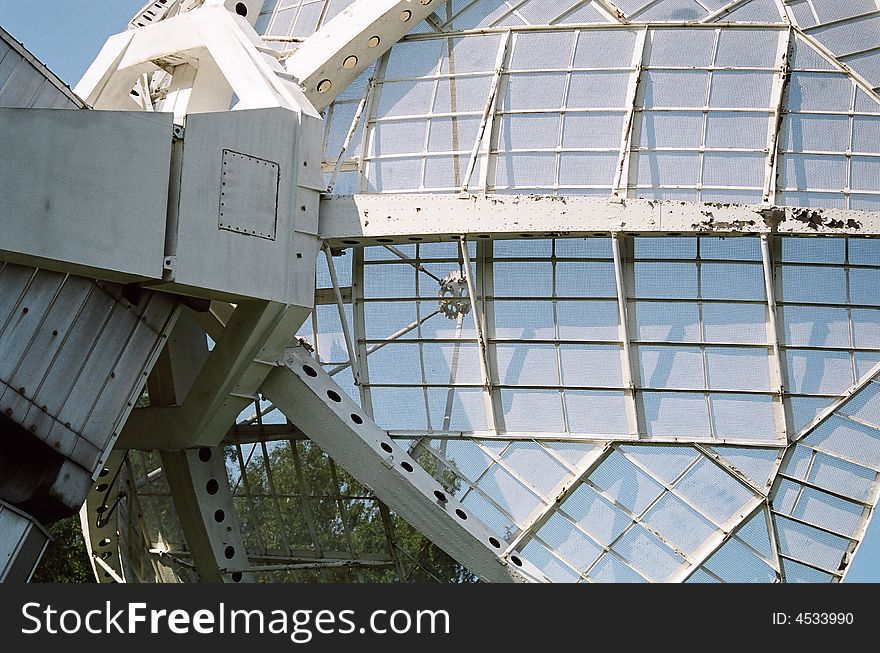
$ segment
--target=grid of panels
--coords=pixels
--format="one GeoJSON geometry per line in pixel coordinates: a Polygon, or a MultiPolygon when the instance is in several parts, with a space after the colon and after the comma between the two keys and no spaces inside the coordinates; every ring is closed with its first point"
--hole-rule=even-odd
{"type": "Polygon", "coordinates": [[[778,186],[778,200],[780,204],[877,211],[880,206],[880,105],[850,77],[798,38],[795,44],[792,62],[792,72],[787,91],[787,105],[779,136],[778,186]]]}
{"type": "Polygon", "coordinates": [[[767,307],[760,240],[756,238],[658,238],[638,237],[633,240],[632,284],[627,290],[635,342],[646,437],[671,437],[731,439],[771,442],[779,439],[774,415],[771,335],[768,331],[767,307]]]}
{"type": "Polygon", "coordinates": [[[711,539],[720,537],[742,519],[742,514],[752,512],[761,505],[762,497],[742,484],[722,467],[692,447],[658,447],[639,445],[619,445],[614,447],[541,524],[533,527],[532,535],[526,540],[522,552],[555,582],[571,582],[577,579],[596,582],[664,582],[700,563],[702,550],[711,539]]]}
{"type": "Polygon", "coordinates": [[[496,133],[491,152],[494,157],[494,188],[496,192],[585,194],[610,195],[614,185],[627,118],[628,96],[634,83],[635,49],[639,36],[635,29],[514,33],[506,71],[501,80],[502,93],[494,120],[496,133]]]}
{"type": "Polygon", "coordinates": [[[877,334],[880,327],[880,299],[876,292],[880,271],[876,240],[854,238],[839,239],[782,238],[779,243],[776,271],[776,293],[783,332],[781,337],[790,403],[792,430],[796,432],[871,369],[880,359],[877,334]]]}
{"type": "Polygon", "coordinates": [[[781,564],[770,535],[767,509],[764,508],[745,521],[717,551],[711,555],[707,561],[692,573],[686,582],[691,583],[759,583],[776,582],[781,579],[781,564]]]}
{"type": "MultiPolygon", "coordinates": [[[[345,301],[346,321],[362,353],[361,387],[354,386],[338,309],[332,302],[320,304],[300,335],[317,347],[320,359],[353,398],[369,400],[377,423],[397,434],[454,432],[564,435],[617,439],[637,436],[628,422],[627,368],[632,373],[641,437],[760,443],[779,442],[786,418],[789,433],[797,431],[880,360],[876,338],[880,322],[880,301],[872,293],[880,273],[872,239],[784,237],[772,241],[781,356],[776,360],[768,312],[759,237],[623,238],[624,288],[617,288],[610,238],[585,239],[510,241],[469,243],[469,256],[476,270],[477,302],[484,327],[489,379],[481,377],[480,342],[470,315],[452,321],[438,313],[438,280],[463,269],[456,243],[412,244],[394,251],[381,247],[365,248],[361,280],[355,292],[355,309],[345,301]],[[627,298],[631,361],[626,358],[617,305],[619,293],[627,298]],[[784,380],[787,417],[779,406],[780,379],[784,380]],[[494,418],[486,407],[495,402],[494,418]]],[[[351,257],[336,258],[342,289],[351,294],[351,257]]],[[[329,278],[322,258],[319,285],[329,295],[329,278]]]]}
{"type": "MultiPolygon", "coordinates": [[[[293,39],[303,39],[309,37],[322,26],[355,1],[353,0],[265,0],[254,28],[258,33],[271,37],[289,37],[293,39]]],[[[291,43],[281,43],[280,49],[286,49],[295,46],[295,41],[291,43]]]]}
{"type": "Polygon", "coordinates": [[[875,88],[880,87],[880,21],[880,5],[874,0],[850,0],[843,2],[832,0],[786,0],[790,14],[798,26],[829,49],[836,58],[860,75],[875,88]]]}
{"type": "MultiPolygon", "coordinates": [[[[676,524],[691,524],[673,498],[658,500],[657,513],[628,514],[633,534],[621,539],[621,551],[650,552],[641,570],[632,557],[611,554],[593,560],[595,575],[586,574],[571,559],[601,544],[583,533],[571,534],[571,515],[553,515],[555,493],[583,473],[583,460],[599,451],[597,442],[559,442],[550,433],[537,440],[478,437],[487,424],[485,396],[477,363],[479,339],[470,319],[455,321],[434,314],[438,279],[464,268],[455,243],[418,244],[397,248],[371,247],[351,259],[335,258],[342,290],[354,289],[355,309],[345,305],[350,325],[365,316],[360,348],[368,352],[367,382],[352,390],[378,408],[377,417],[447,488],[502,537],[519,540],[518,549],[553,580],[652,580],[666,572],[691,581],[740,582],[840,578],[838,567],[823,575],[804,558],[815,529],[836,546],[844,541],[801,519],[806,510],[791,503],[792,485],[807,483],[784,471],[773,486],[780,450],[721,446],[700,449],[638,444],[612,446],[628,460],[645,450],[658,452],[640,463],[648,477],[670,489],[674,464],[657,462],[677,451],[687,451],[727,474],[712,482],[744,487],[755,500],[773,489],[773,524],[784,529],[769,556],[759,523],[766,524],[762,510],[741,524],[721,530],[722,509],[704,530],[711,543],[691,559],[674,531],[676,524]],[[678,508],[663,531],[636,520],[661,519],[668,502],[678,508]],[[404,393],[375,399],[378,390],[404,393]]],[[[488,343],[500,380],[498,391],[508,390],[546,420],[547,406],[534,410],[531,391],[555,396],[558,404],[578,390],[568,375],[618,382],[622,350],[615,304],[616,287],[610,238],[468,243],[469,260],[477,262],[478,305],[490,322],[488,343]],[[523,386],[502,387],[516,360],[530,375],[523,386]],[[588,363],[566,366],[566,345],[589,352],[588,363]]],[[[671,361],[665,378],[712,379],[714,374],[741,374],[742,387],[765,389],[771,350],[760,246],[757,238],[623,238],[630,322],[628,330],[641,374],[656,369],[661,358],[671,361]],[[652,296],[652,288],[671,287],[672,278],[683,290],[678,297],[652,296]],[[696,371],[676,371],[678,356],[694,363],[696,371]],[[739,360],[728,355],[754,360],[743,374],[739,360]]],[[[822,311],[833,310],[804,295],[814,283],[804,284],[803,268],[838,269],[841,276],[873,274],[872,240],[783,237],[771,245],[785,361],[804,352],[846,351],[851,360],[863,353],[851,334],[869,338],[870,328],[860,316],[818,324],[822,311]],[[833,340],[844,333],[850,340],[833,340]]],[[[837,462],[862,458],[873,451],[860,423],[843,430],[830,421],[795,448],[814,447],[812,455],[837,462]]],[[[336,306],[322,304],[316,314],[319,353],[326,366],[344,366],[346,353],[336,306]]],[[[800,386],[791,403],[808,399],[825,404],[845,390],[859,370],[850,364],[843,385],[827,392],[800,386]]],[[[568,415],[610,414],[607,401],[566,408],[568,415]]],[[[865,507],[874,499],[832,495],[834,515],[844,514],[840,503],[865,507]]],[[[865,492],[876,492],[876,471],[861,468],[865,492]]],[[[699,391],[704,412],[716,388],[708,380],[699,391]]],[[[845,316],[878,309],[858,304],[842,306],[845,316]]],[[[739,406],[739,420],[753,423],[754,406],[739,406]]],[[[326,289],[331,280],[322,262],[317,285],[326,289]]],[[[827,498],[808,495],[806,505],[828,505],[827,498]]],[[[512,402],[502,402],[507,429],[512,402]]],[[[825,364],[808,361],[812,376],[825,364]]],[[[724,412],[716,407],[707,413],[713,421],[724,412]]],[[[842,284],[828,282],[818,297],[842,284]]],[[[845,540],[851,550],[862,531],[845,540]]],[[[622,483],[630,494],[640,484],[622,483]]],[[[605,520],[597,518],[595,528],[607,528],[605,520]]],[[[704,532],[693,525],[687,533],[704,532]]]]}
{"type": "Polygon", "coordinates": [[[876,376],[827,417],[811,432],[789,449],[773,491],[773,512],[780,554],[787,581],[808,582],[837,581],[841,578],[863,536],[874,505],[878,498],[878,472],[880,466],[880,387],[876,376]]]}
{"type": "MultiPolygon", "coordinates": [[[[880,110],[875,96],[805,38],[768,24],[735,26],[726,22],[723,28],[707,24],[671,27],[596,26],[592,28],[513,31],[508,41],[502,32],[471,34],[417,33],[401,41],[379,63],[370,86],[366,76],[329,112],[325,171],[336,169],[343,140],[362,101],[367,101],[365,115],[358,117],[353,143],[341,158],[335,192],[455,192],[465,186],[503,193],[622,195],[690,201],[782,204],[876,210],[880,198],[880,153],[876,149],[880,110]],[[504,53],[498,89],[493,94],[496,57],[504,53]],[[481,128],[488,107],[494,107],[485,133],[481,128]]],[[[747,2],[726,17],[748,8],[747,2]]]]}
{"type": "Polygon", "coordinates": [[[505,539],[517,538],[528,528],[536,515],[547,511],[554,505],[556,495],[578,475],[579,466],[596,455],[600,449],[591,443],[560,442],[514,441],[498,439],[484,440],[470,438],[441,440],[426,437],[409,441],[409,449],[423,467],[432,472],[439,482],[485,524],[505,539]]]}
{"type": "Polygon", "coordinates": [[[753,204],[761,202],[765,183],[768,135],[774,129],[773,118],[781,87],[775,82],[781,72],[782,55],[787,47],[787,31],[780,29],[730,29],[716,30],[683,28],[650,31],[644,57],[645,65],[636,102],[637,118],[633,132],[629,168],[629,188],[638,197],[692,201],[715,201],[753,204]]]}
{"type": "MultiPolygon", "coordinates": [[[[635,57],[637,44],[621,50],[630,58],[626,64],[603,61],[590,68],[576,69],[577,44],[584,34],[599,35],[601,31],[514,32],[508,52],[498,102],[491,129],[490,157],[479,156],[476,174],[487,187],[522,192],[607,192],[613,190],[615,180],[600,163],[603,156],[620,164],[627,156],[630,193],[638,195],[659,185],[662,197],[709,201],[760,202],[768,180],[763,170],[776,105],[772,80],[782,70],[776,64],[783,51],[784,29],[741,30],[726,28],[720,31],[704,31],[714,39],[704,64],[662,60],[664,30],[648,30],[642,58],[635,57]],[[619,107],[571,105],[571,94],[583,85],[573,81],[576,72],[601,78],[602,93],[621,95],[608,80],[616,73],[627,73],[628,86],[619,107]],[[676,80],[666,88],[681,89],[688,72],[693,74],[694,88],[705,88],[700,107],[681,107],[663,103],[663,73],[676,80]],[[626,148],[626,129],[619,130],[621,143],[589,141],[595,137],[608,138],[612,126],[625,121],[632,90],[637,114],[650,115],[650,130],[644,116],[637,117],[631,140],[632,151],[626,148]],[[567,186],[561,173],[566,154],[581,156],[583,163],[574,183],[567,186]],[[683,128],[688,119],[672,119],[664,132],[662,118],[677,111],[686,115],[691,108],[698,117],[690,131],[683,128]],[[746,33],[762,35],[761,57],[753,47],[742,48],[746,33]],[[550,97],[545,106],[511,103],[517,83],[522,81],[518,95],[524,103],[550,97]],[[684,131],[694,136],[684,147],[678,141],[657,145],[657,138],[685,138],[684,131]],[[563,79],[560,103],[551,88],[553,75],[563,79]],[[566,135],[587,139],[568,152],[564,143],[566,135]],[[510,170],[514,169],[507,158],[525,161],[510,183],[510,170]],[[656,175],[646,184],[639,180],[639,174],[656,175]],[[746,105],[728,105],[720,100],[726,97],[746,105]],[[669,166],[650,161],[669,156],[669,166]],[[584,182],[594,171],[601,182],[584,182]],[[725,181],[713,189],[712,175],[725,181]],[[731,63],[722,66],[724,47],[731,63]],[[642,132],[655,142],[643,145],[642,132]],[[675,177],[684,173],[691,175],[683,182],[675,177]],[[577,126],[577,113],[587,116],[577,126]],[[642,72],[635,69],[639,63],[647,64],[642,72]],[[634,87],[637,72],[642,85],[634,87]],[[570,47],[556,47],[570,41],[570,47]],[[569,63],[559,64],[566,55],[569,63]]],[[[633,368],[643,385],[645,376],[659,379],[654,388],[643,388],[640,410],[646,412],[650,394],[696,395],[707,412],[708,431],[725,408],[712,406],[713,391],[743,389],[712,385],[720,378],[737,387],[757,378],[760,389],[749,397],[772,395],[770,362],[771,340],[766,329],[767,303],[760,277],[761,258],[755,255],[755,239],[738,239],[740,251],[732,255],[723,245],[707,257],[702,244],[716,239],[690,239],[698,253],[676,257],[678,246],[665,239],[660,256],[640,255],[638,241],[632,244],[625,260],[629,270],[625,290],[633,324],[626,325],[639,363],[633,368]],[[651,296],[661,287],[650,272],[663,270],[685,280],[681,297],[651,296]],[[682,379],[696,387],[669,387],[670,380],[682,379]],[[711,296],[718,288],[728,295],[711,296]],[[679,320],[679,308],[687,317],[679,320]]],[[[602,266],[610,261],[602,253],[568,261],[557,252],[560,241],[521,246],[496,243],[475,253],[485,304],[482,308],[490,318],[487,342],[498,383],[498,397],[507,420],[513,401],[504,402],[501,371],[528,369],[528,382],[511,384],[514,394],[525,396],[534,391],[566,406],[564,395],[576,390],[563,381],[571,374],[586,376],[604,391],[620,391],[614,353],[621,371],[621,329],[613,312],[614,293],[604,295],[602,266]],[[589,349],[589,364],[564,365],[565,325],[560,308],[568,302],[580,312],[588,306],[586,322],[596,350],[589,349]],[[589,290],[596,295],[566,296],[564,271],[559,293],[556,268],[567,262],[583,266],[580,276],[596,280],[589,290]],[[505,295],[507,285],[524,295],[505,295]],[[532,294],[531,285],[540,286],[545,292],[532,294]],[[505,324],[505,315],[514,320],[505,324]]],[[[473,44],[479,54],[472,70],[463,69],[449,59],[448,51],[467,45],[476,36],[407,39],[378,67],[376,93],[367,112],[366,135],[348,153],[361,152],[363,156],[345,161],[345,188],[389,192],[413,190],[452,191],[459,189],[474,142],[461,137],[476,133],[493,72],[491,66],[502,40],[499,34],[487,34],[480,39],[495,38],[494,47],[473,44]],[[470,77],[477,92],[468,94],[474,108],[462,109],[458,106],[470,77]],[[383,186],[387,180],[402,179],[406,182],[402,187],[383,186]],[[386,85],[392,88],[399,86],[382,105],[386,85]],[[420,110],[413,114],[399,113],[413,108],[420,110]]],[[[433,428],[431,403],[441,406],[439,424],[450,427],[456,415],[468,415],[462,425],[471,426],[480,418],[487,424],[486,397],[475,360],[480,339],[467,318],[458,325],[439,316],[429,318],[444,328],[423,326],[394,340],[413,350],[405,355],[402,348],[380,355],[393,332],[422,319],[428,312],[420,309],[435,304],[436,280],[385,251],[376,257],[368,248],[360,286],[364,297],[358,301],[358,272],[351,276],[355,299],[354,311],[344,306],[356,336],[369,382],[351,390],[369,404],[382,385],[375,377],[399,379],[416,373],[412,396],[400,397],[407,406],[425,405],[419,429],[433,428]],[[438,378],[450,377],[430,388],[431,368],[439,371],[438,378]],[[458,403],[464,391],[474,391],[466,409],[458,403]],[[368,318],[370,303],[376,304],[374,318],[368,318]],[[378,326],[390,318],[395,328],[378,326]],[[438,390],[438,399],[429,399],[431,389],[438,390]],[[358,312],[363,314],[364,326],[358,327],[358,312]],[[451,379],[460,375],[472,384],[451,379]],[[393,288],[406,289],[395,295],[393,288]]],[[[841,538],[845,533],[823,531],[822,515],[851,515],[853,506],[876,501],[876,470],[852,463],[852,459],[872,452],[869,426],[831,421],[792,448],[793,455],[808,447],[809,466],[826,480],[806,480],[787,458],[773,492],[780,502],[774,508],[771,528],[764,510],[755,511],[692,575],[691,580],[742,581],[741,570],[747,566],[756,579],[833,579],[840,569],[824,559],[821,566],[804,559],[814,547],[817,552],[841,549],[825,535],[841,538]],[[855,488],[860,481],[871,495],[866,499],[835,491],[833,484],[842,479],[855,488]],[[772,531],[780,529],[777,557],[772,531]],[[841,462],[852,465],[843,474],[841,462]],[[838,465],[826,464],[823,456],[838,465]],[[800,498],[792,500],[794,489],[800,498]]],[[[871,262],[856,262],[849,253],[855,247],[867,252],[872,246],[865,241],[821,241],[830,250],[819,262],[790,253],[810,249],[802,242],[787,244],[786,238],[776,253],[776,293],[780,300],[781,338],[787,343],[782,368],[788,373],[786,386],[792,393],[790,410],[797,428],[847,387],[877,361],[868,342],[874,329],[875,302],[861,304],[850,299],[851,283],[864,284],[874,274],[871,262]],[[842,280],[847,294],[842,302],[820,307],[805,295],[818,287],[838,289],[842,280]],[[848,354],[847,363],[837,361],[838,348],[848,354]],[[844,242],[842,260],[832,254],[844,242]],[[809,410],[799,408],[811,402],[809,410]]],[[[846,158],[844,179],[871,178],[871,166],[879,155],[873,150],[861,151],[855,146],[880,123],[876,100],[798,37],[794,45],[794,70],[779,140],[779,202],[800,205],[844,206],[855,209],[876,207],[873,192],[880,184],[861,190],[848,183],[821,185],[829,177],[826,170],[803,162],[824,156],[846,158]],[[845,81],[847,105],[838,111],[848,119],[848,134],[836,112],[845,81]],[[822,133],[828,148],[815,150],[810,143],[822,133]],[[811,118],[816,120],[813,127],[805,126],[811,118]],[[848,140],[850,148],[839,145],[848,140]]],[[[566,463],[562,454],[549,451],[566,443],[522,440],[436,439],[418,438],[411,440],[412,450],[422,452],[422,462],[437,473],[458,496],[467,497],[472,509],[501,533],[522,534],[529,515],[545,514],[552,483],[566,483],[579,472],[577,464],[566,463]],[[537,468],[522,468],[532,460],[537,468]]],[[[544,3],[543,14],[526,15],[540,3],[472,2],[449,2],[444,30],[550,23],[598,22],[596,3],[544,3]]],[[[591,562],[606,578],[637,580],[662,575],[668,550],[682,559],[690,545],[668,546],[676,537],[667,525],[663,535],[640,523],[654,507],[635,515],[630,507],[628,534],[620,544],[631,554],[624,563],[609,552],[591,562]],[[638,556],[648,556],[652,562],[639,574],[638,556]]],[[[583,579],[581,565],[598,542],[585,533],[570,533],[571,518],[553,514],[542,527],[542,532],[527,543],[528,557],[561,580],[583,579]]],[[[635,21],[680,20],[688,12],[705,16],[722,9],[716,20],[773,22],[777,3],[760,0],[739,3],[662,1],[648,2],[630,2],[625,9],[635,21]]],[[[706,458],[708,449],[697,451],[697,459],[719,468],[743,488],[773,482],[775,453],[743,461],[743,452],[760,450],[714,447],[717,458],[706,458]]],[[[346,353],[336,306],[325,305],[311,327],[320,334],[325,324],[334,324],[330,341],[318,347],[327,366],[344,364],[346,353]]],[[[426,269],[440,275],[461,266],[454,246],[424,256],[419,245],[405,251],[426,269]]],[[[353,94],[345,100],[350,106],[329,122],[336,135],[327,139],[338,144],[347,130],[361,95],[353,94]]],[[[677,480],[665,481],[644,462],[639,469],[663,490],[653,501],[665,504],[667,493],[679,501],[677,480]]],[[[830,32],[836,26],[828,15],[837,3],[787,2],[790,11],[804,4],[830,32]]],[[[566,413],[597,412],[608,405],[600,402],[591,410],[561,408],[559,423],[565,426],[566,413]]],[[[611,39],[639,38],[630,27],[608,32],[611,39]]],[[[624,453],[622,445],[614,445],[613,454],[632,464],[633,452],[624,453]]],[[[568,325],[568,333],[579,331],[585,316],[580,315],[568,325]]],[[[398,419],[410,419],[400,415],[400,400],[387,402],[398,419]]],[[[701,57],[701,47],[682,48],[688,56],[701,57]]],[[[578,349],[588,349],[580,334],[572,336],[578,349]]],[[[639,483],[626,485],[626,493],[639,493],[639,483]]],[[[671,455],[672,447],[656,447],[662,457],[671,455]]],[[[328,157],[333,164],[338,152],[328,145],[328,157]]],[[[579,487],[589,487],[597,468],[579,487]]],[[[587,54],[603,50],[594,41],[587,54]]],[[[846,546],[852,547],[859,536],[851,534],[846,546]]],[[[739,406],[732,409],[753,412],[754,406],[739,406]]],[[[701,30],[691,30],[696,41],[701,38],[701,30]]],[[[402,428],[400,437],[417,435],[402,428]]],[[[401,383],[388,386],[399,391],[401,383]]],[[[756,498],[761,493],[746,489],[756,498]]],[[[648,449],[644,444],[629,448],[648,449]]],[[[590,443],[572,443],[585,448],[590,443]]],[[[695,510],[702,519],[710,517],[695,510]]],[[[525,404],[535,407],[530,397],[525,404]]]]}

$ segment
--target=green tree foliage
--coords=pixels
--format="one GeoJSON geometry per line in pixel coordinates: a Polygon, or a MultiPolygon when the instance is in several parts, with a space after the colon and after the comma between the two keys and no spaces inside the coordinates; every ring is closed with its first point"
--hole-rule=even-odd
{"type": "Polygon", "coordinates": [[[388,534],[393,532],[394,552],[400,565],[319,570],[274,572],[265,576],[267,581],[311,582],[474,582],[475,577],[402,519],[391,513],[383,522],[381,505],[373,494],[342,469],[310,441],[271,443],[264,448],[259,444],[251,456],[251,446],[227,448],[227,465],[249,551],[263,551],[267,556],[302,551],[327,557],[352,559],[389,558],[388,534]],[[246,476],[240,476],[241,462],[249,459],[246,476]]]}
{"type": "Polygon", "coordinates": [[[32,582],[51,583],[91,583],[95,581],[88,557],[81,529],[78,515],[73,515],[51,525],[48,529],[53,539],[46,551],[32,578],[32,582]]]}

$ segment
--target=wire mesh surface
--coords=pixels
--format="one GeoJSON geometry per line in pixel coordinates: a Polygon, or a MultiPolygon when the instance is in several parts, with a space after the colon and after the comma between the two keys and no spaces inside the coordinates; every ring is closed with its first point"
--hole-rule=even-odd
{"type": "MultiPolygon", "coordinates": [[[[880,245],[868,238],[600,236],[466,242],[429,243],[348,249],[333,258],[343,305],[321,300],[299,334],[339,385],[475,515],[554,582],[717,582],[840,581],[863,535],[880,491],[880,405],[878,401],[880,245]],[[438,310],[439,281],[454,273],[473,277],[472,312],[450,320],[438,310]],[[358,356],[349,361],[340,307],[358,356]]],[[[880,208],[880,100],[876,94],[880,11],[875,1],[778,0],[473,1],[449,2],[387,53],[327,109],[324,170],[334,193],[470,192],[634,197],[695,202],[770,204],[876,211],[880,208]]],[[[227,448],[229,479],[253,564],[284,563],[290,568],[264,576],[289,580],[471,580],[470,576],[436,551],[307,440],[281,415],[258,399],[252,416],[243,415],[238,430],[252,441],[227,448]],[[293,569],[304,562],[357,562],[346,569],[293,569]]],[[[256,27],[275,48],[289,51],[345,8],[351,1],[266,0],[256,27]]],[[[140,496],[151,537],[186,556],[165,489],[140,496]]],[[[333,297],[328,264],[319,257],[317,297],[333,297]]],[[[139,454],[141,476],[149,473],[149,455],[139,454]]]]}

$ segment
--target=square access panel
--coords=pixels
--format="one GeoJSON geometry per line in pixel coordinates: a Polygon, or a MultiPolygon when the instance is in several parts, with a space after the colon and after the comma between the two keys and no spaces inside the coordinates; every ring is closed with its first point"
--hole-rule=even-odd
{"type": "Polygon", "coordinates": [[[219,211],[219,228],[261,238],[275,240],[278,205],[279,167],[277,163],[224,148],[222,160],[222,184],[219,211]]]}

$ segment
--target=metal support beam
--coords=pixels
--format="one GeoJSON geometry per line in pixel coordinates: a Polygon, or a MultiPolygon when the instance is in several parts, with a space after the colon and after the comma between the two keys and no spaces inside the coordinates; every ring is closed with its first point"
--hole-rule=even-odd
{"type": "Polygon", "coordinates": [[[252,401],[266,375],[271,371],[273,363],[291,340],[308,313],[307,308],[267,302],[249,302],[238,306],[180,406],[156,406],[136,411],[126,424],[121,437],[120,447],[143,449],[180,449],[197,446],[216,446],[222,439],[235,419],[252,401]]]}
{"type": "Polygon", "coordinates": [[[355,385],[360,385],[360,379],[358,359],[351,333],[349,328],[342,296],[330,247],[325,242],[323,249],[326,259],[335,297],[340,323],[347,352],[354,379],[355,385]]]}
{"type": "Polygon", "coordinates": [[[481,317],[481,307],[486,304],[485,294],[482,298],[481,305],[477,304],[476,286],[473,276],[473,271],[467,248],[467,243],[462,235],[459,241],[460,256],[465,270],[465,278],[468,290],[468,296],[471,306],[470,312],[473,320],[479,347],[479,359],[481,378],[484,390],[484,400],[487,422],[491,432],[498,434],[503,428],[503,411],[500,411],[493,393],[493,385],[491,376],[486,332],[484,330],[485,325],[481,317]]]}
{"type": "MultiPolygon", "coordinates": [[[[462,181],[461,194],[467,195],[471,180],[482,146],[486,141],[485,136],[487,127],[490,123],[495,113],[498,102],[498,91],[511,38],[511,32],[507,31],[502,37],[496,57],[494,71],[480,123],[472,150],[469,159],[467,168],[462,181]]],[[[489,147],[485,147],[485,153],[488,154],[489,147]]]]}
{"type": "Polygon", "coordinates": [[[29,581],[51,539],[47,531],[31,516],[0,500],[0,583],[25,583],[29,581]]]}
{"type": "Polygon", "coordinates": [[[613,195],[617,197],[626,197],[628,193],[628,185],[632,152],[633,135],[637,132],[637,120],[640,115],[636,111],[636,105],[638,100],[644,66],[647,65],[647,56],[650,49],[646,47],[648,31],[647,27],[638,32],[633,52],[632,64],[634,71],[631,76],[626,102],[627,112],[623,122],[624,126],[613,186],[613,195]]]}
{"type": "Polygon", "coordinates": [[[636,395],[636,381],[639,377],[639,369],[637,357],[632,350],[630,328],[626,275],[624,271],[624,249],[627,241],[621,240],[620,234],[614,233],[611,240],[614,264],[617,294],[619,329],[619,335],[622,345],[621,353],[622,357],[621,366],[626,405],[628,432],[632,437],[637,438],[645,431],[645,427],[639,417],[638,399],[636,395]]]}
{"type": "Polygon", "coordinates": [[[540,572],[516,554],[503,556],[506,546],[501,537],[482,524],[479,518],[447,493],[443,487],[412,458],[389,438],[332,380],[300,346],[287,350],[283,365],[275,368],[263,384],[263,392],[288,415],[296,418],[298,426],[318,445],[360,482],[374,491],[378,498],[462,564],[487,581],[501,582],[541,578],[540,572]]]}
{"type": "Polygon", "coordinates": [[[779,140],[782,126],[787,89],[791,76],[791,60],[794,44],[793,29],[780,33],[775,64],[777,71],[774,77],[771,92],[771,105],[774,111],[768,128],[767,145],[767,154],[763,198],[764,203],[775,204],[777,200],[777,195],[779,140]]]}
{"type": "Polygon", "coordinates": [[[223,446],[212,448],[206,447],[184,451],[163,451],[161,455],[164,474],[168,481],[177,514],[200,579],[204,582],[254,582],[252,573],[241,571],[250,567],[227,477],[223,446]]]}
{"type": "Polygon", "coordinates": [[[880,212],[708,203],[690,203],[668,200],[619,199],[576,196],[559,197],[547,195],[470,195],[466,196],[427,194],[366,194],[326,197],[321,200],[319,234],[334,247],[387,244],[389,238],[396,243],[406,243],[410,238],[419,237],[426,241],[449,241],[460,237],[510,239],[526,235],[536,237],[581,237],[615,232],[657,234],[752,234],[769,233],[815,235],[880,235],[880,212]]]}
{"type": "Polygon", "coordinates": [[[298,80],[305,95],[318,110],[330,105],[346,87],[412,29],[441,5],[441,0],[356,0],[310,37],[306,39],[286,61],[285,69],[298,80]]]}
{"type": "Polygon", "coordinates": [[[779,312],[776,300],[776,285],[774,263],[774,257],[771,250],[772,242],[767,234],[761,236],[761,246],[764,280],[767,303],[767,322],[766,329],[768,341],[771,346],[769,352],[769,361],[770,383],[775,393],[773,400],[774,415],[776,426],[777,440],[786,443],[790,432],[788,425],[789,421],[786,414],[787,408],[785,404],[785,364],[780,344],[780,335],[779,312]]]}

